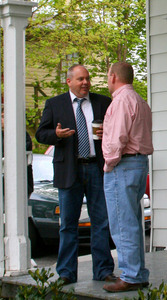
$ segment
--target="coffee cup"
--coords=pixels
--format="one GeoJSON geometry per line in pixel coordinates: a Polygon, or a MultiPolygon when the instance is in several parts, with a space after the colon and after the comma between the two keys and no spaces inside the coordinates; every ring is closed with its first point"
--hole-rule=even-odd
{"type": "Polygon", "coordinates": [[[103,123],[102,120],[93,120],[92,124],[93,138],[95,140],[101,139],[96,135],[98,134],[95,132],[101,128],[103,123]]]}

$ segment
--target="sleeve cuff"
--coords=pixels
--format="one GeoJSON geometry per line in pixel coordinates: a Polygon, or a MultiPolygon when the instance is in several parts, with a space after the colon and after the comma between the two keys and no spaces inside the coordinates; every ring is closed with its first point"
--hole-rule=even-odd
{"type": "Polygon", "coordinates": [[[109,166],[105,164],[104,167],[104,172],[107,172],[105,173],[110,172],[115,168],[113,166],[109,166]]]}

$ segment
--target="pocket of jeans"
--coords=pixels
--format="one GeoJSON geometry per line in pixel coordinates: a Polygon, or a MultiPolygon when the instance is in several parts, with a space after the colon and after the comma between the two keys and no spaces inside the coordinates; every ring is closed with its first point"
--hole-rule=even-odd
{"type": "Polygon", "coordinates": [[[126,184],[127,188],[129,186],[137,187],[136,188],[140,185],[141,180],[145,174],[146,170],[144,167],[140,167],[132,168],[128,167],[130,168],[124,168],[123,171],[126,184]]]}

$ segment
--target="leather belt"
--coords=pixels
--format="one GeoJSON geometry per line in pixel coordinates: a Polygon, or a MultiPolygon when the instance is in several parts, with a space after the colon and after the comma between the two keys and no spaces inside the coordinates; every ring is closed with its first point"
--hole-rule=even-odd
{"type": "Polygon", "coordinates": [[[90,157],[86,158],[78,158],[78,163],[85,164],[87,164],[97,162],[97,161],[96,157],[90,157]]]}
{"type": "Polygon", "coordinates": [[[124,154],[123,153],[122,158],[125,157],[129,157],[143,155],[140,153],[131,154],[127,153],[129,154],[124,154]]]}

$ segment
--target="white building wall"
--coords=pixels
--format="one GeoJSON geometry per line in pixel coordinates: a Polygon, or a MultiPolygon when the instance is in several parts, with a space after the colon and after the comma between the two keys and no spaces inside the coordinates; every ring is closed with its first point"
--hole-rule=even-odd
{"type": "Polygon", "coordinates": [[[153,153],[150,165],[150,173],[152,193],[151,192],[152,202],[152,222],[151,245],[151,249],[155,249],[157,247],[167,247],[167,0],[147,0],[147,35],[148,57],[148,92],[150,105],[152,110],[153,130],[153,137],[154,153],[153,153]]]}

